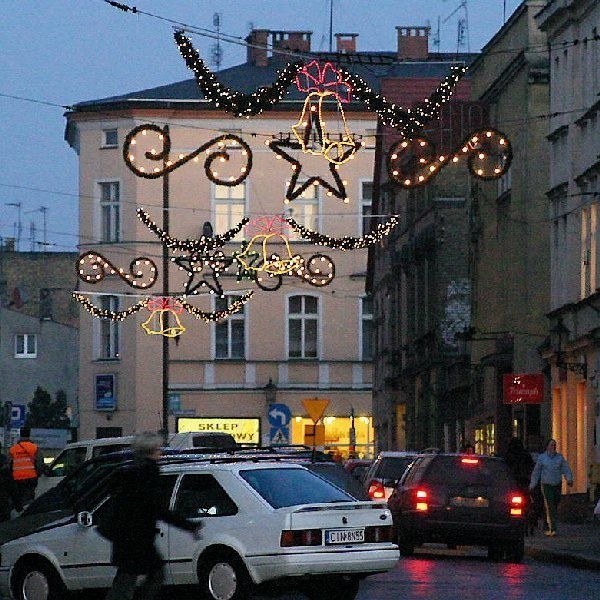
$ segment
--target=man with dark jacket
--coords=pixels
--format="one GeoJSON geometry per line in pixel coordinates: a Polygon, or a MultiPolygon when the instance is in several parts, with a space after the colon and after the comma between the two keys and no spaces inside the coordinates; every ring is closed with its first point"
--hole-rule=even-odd
{"type": "Polygon", "coordinates": [[[159,494],[160,486],[158,460],[161,454],[162,437],[153,433],[143,433],[136,436],[132,446],[134,453],[134,464],[124,469],[117,479],[112,504],[112,520],[111,529],[115,532],[112,538],[112,564],[117,566],[117,572],[105,600],[131,600],[134,595],[138,576],[145,576],[140,595],[144,600],[153,600],[159,597],[164,577],[163,559],[154,544],[159,519],[191,532],[197,539],[202,525],[179,516],[163,506],[159,494]]]}
{"type": "Polygon", "coordinates": [[[23,510],[13,477],[11,461],[2,452],[2,448],[0,444],[0,523],[11,519],[11,511],[13,508],[19,512],[23,510]]]}

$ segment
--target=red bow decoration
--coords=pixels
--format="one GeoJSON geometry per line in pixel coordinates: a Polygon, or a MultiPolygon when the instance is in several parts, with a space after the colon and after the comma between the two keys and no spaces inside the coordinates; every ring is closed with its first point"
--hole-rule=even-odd
{"type": "Polygon", "coordinates": [[[146,306],[149,311],[166,310],[171,310],[177,314],[181,314],[184,309],[182,305],[175,298],[167,297],[157,297],[149,300],[146,306]]]}
{"type": "Polygon", "coordinates": [[[290,227],[283,217],[278,215],[256,217],[246,225],[245,230],[246,236],[253,237],[258,234],[266,234],[273,233],[288,234],[290,227]]]}
{"type": "Polygon", "coordinates": [[[347,82],[343,80],[340,72],[329,61],[321,68],[320,64],[317,60],[313,60],[302,68],[296,77],[296,83],[298,90],[307,93],[314,92],[323,93],[327,92],[333,94],[338,101],[347,103],[351,101],[352,91],[352,86],[347,82]],[[307,80],[306,86],[301,83],[301,77],[307,80]]]}

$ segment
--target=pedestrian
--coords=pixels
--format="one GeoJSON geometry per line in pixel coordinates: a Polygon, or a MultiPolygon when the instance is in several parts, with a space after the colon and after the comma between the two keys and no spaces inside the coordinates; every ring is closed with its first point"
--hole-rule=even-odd
{"type": "Polygon", "coordinates": [[[0,523],[11,519],[11,511],[14,509],[21,513],[23,509],[13,477],[11,461],[3,452],[0,444],[0,523]]]}
{"type": "Polygon", "coordinates": [[[159,597],[164,579],[163,559],[156,547],[157,520],[162,520],[192,533],[196,539],[200,538],[201,523],[188,520],[171,511],[164,505],[160,495],[159,467],[157,462],[161,455],[162,437],[154,433],[146,432],[136,436],[132,445],[134,460],[132,465],[124,468],[122,472],[117,475],[112,499],[111,528],[115,533],[112,537],[112,551],[111,562],[118,568],[111,587],[105,600],[131,600],[134,596],[138,576],[144,576],[139,597],[145,600],[153,600],[159,597]]]}
{"type": "Polygon", "coordinates": [[[34,499],[39,475],[43,473],[44,466],[43,457],[37,444],[30,440],[30,427],[23,427],[20,431],[20,438],[9,450],[10,456],[12,460],[13,478],[17,488],[21,503],[26,504],[34,499]]]}
{"type": "Polygon", "coordinates": [[[544,533],[549,536],[556,536],[557,513],[558,505],[560,500],[562,477],[564,477],[569,487],[573,486],[573,477],[572,472],[568,464],[563,455],[557,452],[557,444],[554,439],[550,439],[547,444],[545,451],[539,455],[531,476],[529,489],[532,490],[540,483],[543,498],[548,530],[544,533]]]}

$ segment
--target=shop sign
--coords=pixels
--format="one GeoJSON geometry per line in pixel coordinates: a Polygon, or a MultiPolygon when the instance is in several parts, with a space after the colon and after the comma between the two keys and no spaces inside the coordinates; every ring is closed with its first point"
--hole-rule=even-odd
{"type": "Polygon", "coordinates": [[[227,433],[232,435],[238,443],[260,444],[260,418],[246,418],[240,417],[236,418],[220,417],[179,417],[177,420],[177,432],[197,432],[201,431],[227,433]]]}
{"type": "Polygon", "coordinates": [[[518,374],[512,373],[503,375],[503,398],[505,404],[541,404],[544,399],[544,376],[538,373],[528,374],[518,374]]]}

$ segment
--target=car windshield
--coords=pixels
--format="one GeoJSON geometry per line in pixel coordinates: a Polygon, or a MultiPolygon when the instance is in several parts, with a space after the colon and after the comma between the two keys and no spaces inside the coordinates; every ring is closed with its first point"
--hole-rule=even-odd
{"type": "Polygon", "coordinates": [[[266,500],[269,504],[275,508],[287,507],[305,504],[339,502],[352,502],[356,499],[317,475],[305,469],[276,468],[272,469],[253,469],[240,471],[240,476],[266,500]]]}
{"type": "Polygon", "coordinates": [[[432,461],[426,475],[426,479],[429,483],[443,485],[509,487],[512,482],[505,463],[498,459],[486,459],[474,456],[441,456],[432,461]]]}
{"type": "Polygon", "coordinates": [[[375,473],[375,476],[382,479],[399,480],[402,476],[409,465],[413,462],[414,457],[410,456],[405,457],[383,457],[375,473]]]}

